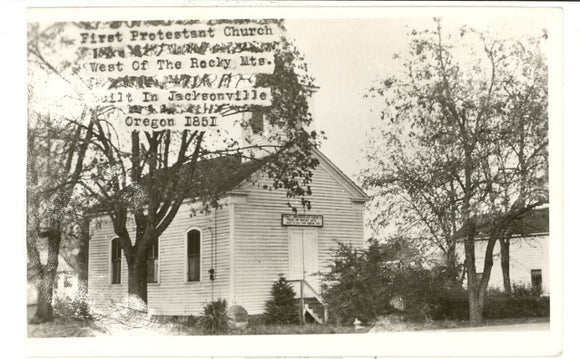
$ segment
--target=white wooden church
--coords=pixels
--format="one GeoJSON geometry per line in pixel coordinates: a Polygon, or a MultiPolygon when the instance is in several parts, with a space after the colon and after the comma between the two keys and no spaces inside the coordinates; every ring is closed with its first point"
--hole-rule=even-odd
{"type": "MultiPolygon", "coordinates": [[[[338,242],[349,243],[356,247],[363,247],[363,208],[368,196],[324,155],[316,150],[314,154],[319,162],[313,176],[311,201],[312,209],[293,216],[284,190],[268,190],[261,187],[267,180],[259,168],[232,185],[223,201],[223,206],[211,213],[193,215],[192,208],[196,203],[184,203],[176,217],[159,239],[158,245],[154,247],[149,261],[148,308],[150,314],[176,316],[198,315],[202,313],[204,305],[219,298],[227,299],[228,305],[241,305],[251,314],[263,314],[273,282],[283,275],[294,284],[296,293],[300,295],[301,288],[307,304],[304,309],[317,321],[323,321],[323,316],[319,308],[320,278],[314,274],[327,268],[338,242]]],[[[93,218],[90,237],[88,292],[92,307],[108,306],[127,296],[127,267],[108,215],[93,218]]]]}

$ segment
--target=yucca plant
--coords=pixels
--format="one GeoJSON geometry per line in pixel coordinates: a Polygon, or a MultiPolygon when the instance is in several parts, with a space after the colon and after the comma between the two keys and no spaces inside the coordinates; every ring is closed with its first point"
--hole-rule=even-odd
{"type": "Polygon", "coordinates": [[[224,299],[218,299],[207,304],[204,308],[204,315],[200,319],[200,324],[204,332],[211,334],[216,334],[225,331],[228,327],[226,310],[227,312],[227,301],[224,299]]]}

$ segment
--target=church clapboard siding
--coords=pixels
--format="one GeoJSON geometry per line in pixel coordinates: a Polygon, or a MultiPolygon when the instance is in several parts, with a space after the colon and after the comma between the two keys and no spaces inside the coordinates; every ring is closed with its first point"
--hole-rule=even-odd
{"type": "MultiPolygon", "coordinates": [[[[229,221],[227,210],[223,208],[209,214],[194,214],[190,204],[186,203],[180,209],[173,222],[159,238],[159,283],[148,283],[148,302],[151,314],[168,315],[189,315],[198,314],[203,305],[211,301],[212,296],[216,298],[225,297],[227,292],[229,265],[229,250],[228,246],[229,228],[223,224],[229,221]],[[186,276],[186,257],[185,253],[187,231],[194,228],[200,230],[202,242],[201,249],[201,277],[199,282],[188,282],[186,276]],[[215,281],[210,281],[208,272],[212,265],[216,273],[215,281]],[[212,257],[212,239],[215,247],[212,257]]],[[[89,248],[89,297],[96,306],[101,307],[117,302],[127,296],[127,267],[125,259],[122,259],[121,284],[111,284],[110,275],[110,247],[108,242],[115,237],[109,219],[102,217],[101,230],[95,230],[89,248]]]]}

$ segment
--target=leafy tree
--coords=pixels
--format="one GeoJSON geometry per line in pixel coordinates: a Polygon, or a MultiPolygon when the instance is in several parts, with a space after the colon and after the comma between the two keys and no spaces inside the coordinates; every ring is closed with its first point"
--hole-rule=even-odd
{"type": "Polygon", "coordinates": [[[481,322],[485,294],[493,262],[493,249],[499,238],[506,238],[513,222],[532,209],[547,202],[547,67],[541,47],[546,35],[523,37],[519,39],[501,39],[465,26],[455,33],[444,32],[440,18],[435,20],[435,30],[410,31],[409,51],[405,56],[396,55],[404,61],[404,71],[394,74],[370,92],[384,100],[382,134],[387,140],[375,140],[372,158],[378,171],[365,173],[367,186],[377,191],[377,197],[386,200],[393,198],[399,209],[427,229],[430,238],[447,254],[448,264],[452,264],[455,247],[462,242],[464,251],[471,321],[481,322]],[[475,239],[478,235],[487,238],[482,280],[478,280],[475,264],[475,239]]]}
{"type": "MultiPolygon", "coordinates": [[[[91,119],[91,111],[83,105],[67,107],[70,102],[69,96],[75,91],[62,92],[54,90],[63,87],[74,87],[67,75],[67,65],[51,63],[50,56],[59,53],[59,48],[52,48],[48,53],[42,50],[47,48],[62,27],[54,26],[42,31],[37,23],[28,26],[28,39],[27,43],[29,76],[27,170],[27,236],[28,280],[36,283],[38,296],[37,302],[38,306],[32,322],[37,323],[53,320],[52,293],[62,246],[66,248],[72,233],[79,234],[83,231],[70,231],[71,225],[82,211],[86,203],[79,190],[79,185],[86,174],[86,161],[93,149],[94,123],[91,119]],[[40,260],[46,253],[46,261],[40,260]]],[[[84,249],[88,244],[86,235],[79,248],[77,259],[86,264],[86,259],[82,259],[88,252],[84,249]]],[[[78,266],[81,282],[86,276],[86,265],[78,266]]],[[[70,253],[65,249],[64,254],[70,253]]]]}
{"type": "Polygon", "coordinates": [[[70,213],[75,189],[83,171],[83,162],[92,133],[78,126],[68,126],[62,127],[54,123],[52,119],[40,117],[28,129],[27,194],[27,237],[28,279],[37,283],[37,311],[31,322],[39,323],[53,320],[52,296],[63,232],[66,222],[66,218],[70,218],[70,213]],[[47,258],[44,264],[41,259],[41,253],[45,253],[47,258]]]}
{"type": "Polygon", "coordinates": [[[453,167],[455,160],[452,153],[447,152],[437,143],[421,143],[423,151],[408,151],[420,144],[415,130],[392,124],[380,129],[380,139],[369,146],[367,157],[371,164],[363,172],[363,186],[373,193],[370,204],[372,216],[371,224],[376,234],[384,236],[387,228],[386,237],[406,237],[427,254],[435,249],[443,252],[450,279],[458,279],[457,246],[460,224],[460,215],[458,203],[460,185],[452,175],[452,168],[441,168],[441,166],[453,167]],[[387,147],[382,145],[388,143],[387,147]]]}
{"type": "Polygon", "coordinates": [[[295,298],[296,294],[293,288],[286,278],[281,276],[277,281],[273,283],[270,293],[273,298],[266,302],[265,321],[268,324],[280,324],[284,325],[291,324],[298,324],[300,321],[300,310],[297,302],[295,298]]]}

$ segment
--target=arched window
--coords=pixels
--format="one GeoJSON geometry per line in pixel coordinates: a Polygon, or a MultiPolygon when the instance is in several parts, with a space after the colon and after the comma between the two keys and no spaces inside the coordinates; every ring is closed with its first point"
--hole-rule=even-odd
{"type": "Polygon", "coordinates": [[[200,281],[201,263],[201,233],[198,229],[193,229],[187,232],[187,281],[200,281]]]}
{"type": "Polygon", "coordinates": [[[159,245],[158,247],[159,241],[157,237],[153,243],[149,252],[147,263],[147,277],[148,283],[158,283],[159,254],[159,245]]]}
{"type": "Polygon", "coordinates": [[[119,238],[116,237],[111,240],[111,284],[121,284],[121,248],[119,238]]]}

